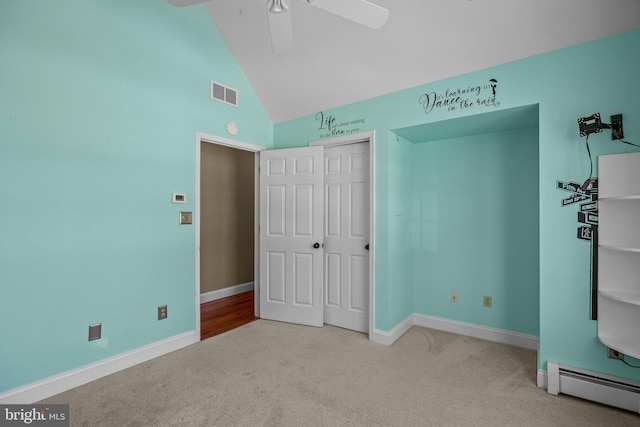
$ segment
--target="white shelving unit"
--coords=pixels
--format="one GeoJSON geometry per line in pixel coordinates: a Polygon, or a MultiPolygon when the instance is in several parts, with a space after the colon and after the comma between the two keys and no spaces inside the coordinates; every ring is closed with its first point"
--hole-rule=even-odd
{"type": "Polygon", "coordinates": [[[598,212],[599,216],[598,275],[598,335],[601,342],[611,348],[635,358],[640,358],[640,153],[599,156],[599,189],[598,212]]]}

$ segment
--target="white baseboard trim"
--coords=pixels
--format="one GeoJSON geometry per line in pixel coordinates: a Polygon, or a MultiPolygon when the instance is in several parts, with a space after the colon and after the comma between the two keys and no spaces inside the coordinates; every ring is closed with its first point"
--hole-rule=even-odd
{"type": "Polygon", "coordinates": [[[237,285],[217,290],[204,293],[200,294],[200,302],[201,304],[217,300],[223,298],[254,290],[254,282],[248,282],[246,283],[237,285]]]}
{"type": "Polygon", "coordinates": [[[532,336],[520,333],[478,325],[469,324],[461,322],[418,314],[414,314],[409,316],[398,324],[389,332],[374,329],[370,336],[370,340],[377,343],[390,346],[414,325],[458,334],[495,342],[512,345],[537,351],[539,348],[539,338],[532,336]]]}
{"type": "Polygon", "coordinates": [[[481,339],[515,346],[535,350],[539,350],[539,338],[533,336],[515,332],[483,326],[471,324],[445,319],[429,316],[416,314],[414,324],[420,326],[454,333],[481,339]]]}
{"type": "Polygon", "coordinates": [[[374,329],[370,336],[370,340],[374,342],[388,346],[392,345],[392,344],[411,328],[414,324],[414,315],[411,315],[402,321],[397,325],[389,332],[374,329]]]}
{"type": "Polygon", "coordinates": [[[0,393],[0,404],[30,404],[71,389],[108,375],[201,341],[199,336],[195,331],[191,331],[156,342],[141,348],[117,355],[112,357],[89,365],[53,376],[33,383],[0,393]]]}
{"type": "Polygon", "coordinates": [[[545,389],[549,388],[548,387],[548,376],[547,371],[539,370],[537,372],[537,387],[545,389]]]}

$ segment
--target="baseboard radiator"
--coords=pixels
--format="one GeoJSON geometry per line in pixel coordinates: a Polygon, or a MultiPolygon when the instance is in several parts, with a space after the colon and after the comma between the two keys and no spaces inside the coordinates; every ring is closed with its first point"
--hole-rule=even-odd
{"type": "Polygon", "coordinates": [[[620,378],[561,365],[548,361],[547,378],[547,392],[556,395],[561,393],[589,400],[635,412],[640,414],[640,383],[620,378]]]}

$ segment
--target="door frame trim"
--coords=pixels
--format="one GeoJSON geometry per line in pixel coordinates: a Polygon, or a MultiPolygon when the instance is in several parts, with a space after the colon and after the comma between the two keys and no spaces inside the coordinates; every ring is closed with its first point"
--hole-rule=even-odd
{"type": "Polygon", "coordinates": [[[365,142],[369,143],[369,238],[370,244],[369,257],[369,327],[368,336],[371,341],[375,323],[375,223],[375,130],[354,134],[309,142],[309,146],[316,146],[331,147],[365,142]]]}
{"type": "MultiPolygon", "coordinates": [[[[200,179],[201,181],[201,142],[210,143],[248,151],[255,153],[254,168],[254,255],[254,277],[255,287],[257,290],[259,286],[258,241],[258,229],[259,213],[257,209],[259,208],[259,172],[258,174],[259,162],[258,153],[266,149],[265,147],[252,144],[198,131],[195,132],[195,185],[194,208],[194,216],[193,221],[194,225],[195,243],[195,325],[198,342],[201,335],[200,296],[200,241],[200,230],[201,190],[200,179]]],[[[259,299],[255,298],[255,312],[259,318],[259,299]]]]}

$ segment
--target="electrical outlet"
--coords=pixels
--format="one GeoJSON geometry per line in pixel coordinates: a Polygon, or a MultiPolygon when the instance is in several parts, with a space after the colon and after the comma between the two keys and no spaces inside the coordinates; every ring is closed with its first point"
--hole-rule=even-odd
{"type": "Polygon", "coordinates": [[[492,297],[490,296],[486,296],[486,294],[483,298],[483,306],[487,308],[491,308],[492,306],[492,297]]]}
{"type": "Polygon", "coordinates": [[[612,136],[612,140],[619,140],[623,138],[624,138],[623,125],[622,114],[618,114],[616,115],[612,115],[611,118],[612,136]]]}
{"type": "Polygon", "coordinates": [[[452,291],[451,294],[451,302],[457,303],[458,301],[458,293],[456,291],[452,291]]]}
{"type": "Polygon", "coordinates": [[[607,357],[610,358],[620,360],[624,360],[624,354],[616,350],[609,348],[607,348],[607,357]]]}
{"type": "Polygon", "coordinates": [[[158,320],[162,320],[167,318],[168,316],[167,306],[165,305],[158,307],[158,320]]]}
{"type": "Polygon", "coordinates": [[[91,341],[96,340],[101,338],[101,325],[100,323],[98,324],[94,324],[89,326],[89,333],[88,340],[91,341]]]}

